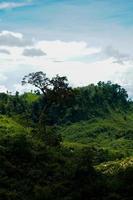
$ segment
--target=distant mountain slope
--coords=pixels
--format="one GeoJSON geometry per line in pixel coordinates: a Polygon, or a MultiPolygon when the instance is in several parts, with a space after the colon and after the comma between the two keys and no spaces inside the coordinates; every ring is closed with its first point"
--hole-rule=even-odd
{"type": "Polygon", "coordinates": [[[125,157],[131,155],[133,155],[133,114],[131,113],[124,115],[120,113],[113,113],[110,117],[105,119],[97,118],[88,121],[84,121],[77,123],[72,124],[67,126],[63,126],[60,128],[60,132],[62,133],[65,144],[75,147],[81,147],[92,146],[97,148],[101,148],[110,152],[114,154],[114,153],[120,156],[121,157],[125,157]]]}

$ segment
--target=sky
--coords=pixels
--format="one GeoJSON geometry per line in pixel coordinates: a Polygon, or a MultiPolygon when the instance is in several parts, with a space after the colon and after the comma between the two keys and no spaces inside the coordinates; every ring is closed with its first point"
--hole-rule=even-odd
{"type": "Polygon", "coordinates": [[[0,92],[6,92],[7,90],[13,92],[17,90],[21,92],[27,90],[21,84],[22,77],[30,72],[43,71],[50,77],[54,76],[57,74],[67,76],[72,87],[83,86],[101,81],[111,81],[119,84],[128,91],[129,97],[133,98],[133,0],[65,0],[0,0],[0,92]]]}

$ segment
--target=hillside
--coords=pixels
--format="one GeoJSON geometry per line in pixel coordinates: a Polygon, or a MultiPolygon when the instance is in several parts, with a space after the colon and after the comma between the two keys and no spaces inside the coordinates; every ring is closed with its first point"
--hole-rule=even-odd
{"type": "Polygon", "coordinates": [[[117,84],[100,82],[96,85],[92,84],[88,86],[79,88],[71,88],[68,83],[66,77],[59,77],[58,75],[51,80],[47,79],[45,74],[41,72],[31,73],[29,79],[31,83],[41,86],[40,92],[25,93],[21,95],[17,92],[13,95],[9,93],[0,93],[0,191],[0,199],[9,200],[82,200],[132,200],[132,195],[133,185],[131,184],[133,156],[133,103],[128,98],[127,91],[117,84]],[[38,76],[40,80],[38,83],[38,76]]]}
{"type": "Polygon", "coordinates": [[[114,159],[133,155],[133,124],[133,114],[131,113],[126,114],[116,113],[113,112],[109,117],[104,119],[100,118],[95,118],[91,120],[87,121],[84,121],[65,126],[65,125],[60,128],[60,132],[62,133],[64,141],[67,146],[76,147],[93,147],[98,149],[102,149],[105,151],[104,152],[108,153],[108,159],[114,159]]]}
{"type": "Polygon", "coordinates": [[[123,171],[123,172],[130,168],[130,169],[133,168],[133,157],[127,157],[127,158],[119,160],[106,162],[100,164],[96,166],[96,169],[104,174],[111,176],[114,176],[123,171]]]}
{"type": "Polygon", "coordinates": [[[15,121],[10,117],[4,116],[5,115],[0,115],[0,137],[15,135],[20,134],[26,132],[26,131],[25,127],[24,127],[15,121]]]}

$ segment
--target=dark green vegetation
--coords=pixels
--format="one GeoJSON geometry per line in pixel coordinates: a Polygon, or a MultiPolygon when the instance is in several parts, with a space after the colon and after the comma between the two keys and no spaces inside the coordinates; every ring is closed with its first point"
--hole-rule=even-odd
{"type": "Polygon", "coordinates": [[[86,87],[71,89],[66,78],[57,76],[49,80],[43,72],[39,72],[28,75],[23,79],[23,83],[29,83],[36,86],[40,91],[31,92],[20,95],[17,91],[15,95],[1,93],[0,96],[0,187],[0,200],[133,200],[133,136],[133,102],[128,100],[127,92],[117,84],[100,82],[96,85],[92,84],[86,87]]]}

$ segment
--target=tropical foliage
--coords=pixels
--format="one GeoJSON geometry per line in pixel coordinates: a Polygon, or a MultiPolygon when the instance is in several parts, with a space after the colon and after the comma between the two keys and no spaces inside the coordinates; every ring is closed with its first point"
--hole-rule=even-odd
{"type": "Polygon", "coordinates": [[[100,82],[96,85],[92,84],[85,87],[75,88],[71,88],[66,77],[57,76],[50,79],[43,72],[36,72],[25,76],[23,80],[23,84],[28,83],[36,86],[35,91],[22,94],[0,93],[0,199],[7,200],[80,200],[132,200],[132,194],[133,186],[132,182],[133,174],[133,117],[132,101],[128,99],[127,91],[117,84],[100,82]]]}

